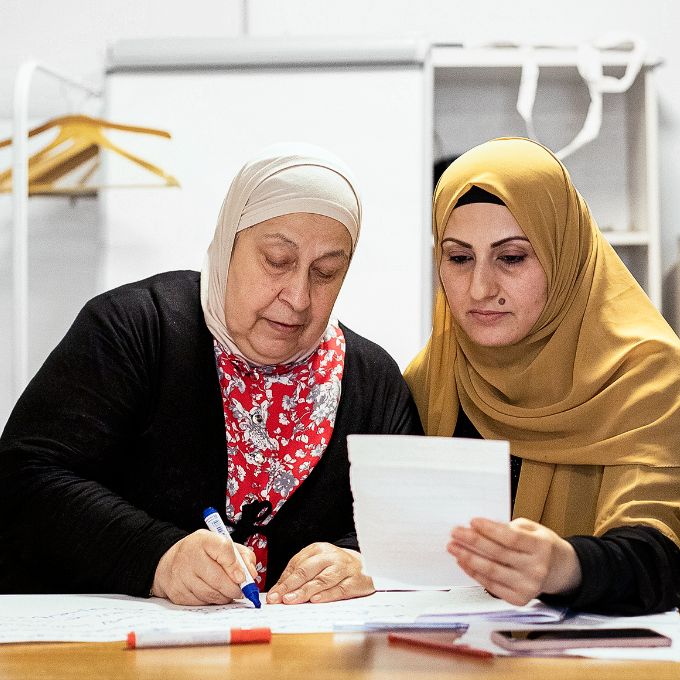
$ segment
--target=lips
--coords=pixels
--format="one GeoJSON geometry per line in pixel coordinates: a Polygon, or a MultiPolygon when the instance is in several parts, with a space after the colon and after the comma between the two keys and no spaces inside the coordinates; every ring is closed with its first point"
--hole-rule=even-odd
{"type": "Polygon", "coordinates": [[[478,322],[485,323],[493,323],[501,319],[509,314],[509,312],[492,310],[476,309],[468,310],[468,315],[478,322]]]}
{"type": "Polygon", "coordinates": [[[303,326],[303,324],[289,324],[276,321],[269,319],[265,319],[269,326],[275,330],[280,333],[287,334],[292,334],[298,332],[303,326]]]}

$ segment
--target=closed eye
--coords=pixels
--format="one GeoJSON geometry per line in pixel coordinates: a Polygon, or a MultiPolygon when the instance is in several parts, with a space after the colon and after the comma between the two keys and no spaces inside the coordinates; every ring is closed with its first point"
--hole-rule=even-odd
{"type": "Polygon", "coordinates": [[[522,263],[526,258],[525,253],[520,255],[503,255],[498,258],[506,264],[513,265],[522,263]]]}
{"type": "Polygon", "coordinates": [[[330,271],[330,272],[319,269],[314,269],[313,272],[317,278],[323,281],[329,281],[337,275],[338,271],[330,271]]]}
{"type": "Polygon", "coordinates": [[[287,267],[289,263],[286,261],[278,261],[270,260],[269,258],[265,258],[268,265],[276,269],[283,269],[287,267]]]}
{"type": "Polygon", "coordinates": [[[460,265],[464,264],[472,259],[472,257],[468,255],[451,255],[447,257],[449,261],[460,265]]]}

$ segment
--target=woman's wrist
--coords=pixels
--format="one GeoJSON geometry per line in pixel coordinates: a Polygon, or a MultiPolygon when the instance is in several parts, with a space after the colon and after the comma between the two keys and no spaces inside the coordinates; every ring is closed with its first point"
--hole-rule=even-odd
{"type": "Polygon", "coordinates": [[[576,590],[580,587],[582,580],[582,571],[580,561],[574,548],[569,542],[561,538],[558,538],[553,548],[553,553],[547,581],[543,590],[545,594],[565,595],[576,590]]]}

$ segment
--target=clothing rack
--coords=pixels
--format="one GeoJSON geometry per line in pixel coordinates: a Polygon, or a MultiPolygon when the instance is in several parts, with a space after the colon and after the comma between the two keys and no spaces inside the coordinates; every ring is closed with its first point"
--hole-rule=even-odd
{"type": "Polygon", "coordinates": [[[17,73],[14,89],[13,128],[12,141],[12,190],[13,224],[12,255],[13,286],[12,290],[13,300],[12,387],[14,399],[18,398],[28,382],[28,216],[27,211],[29,191],[28,174],[28,100],[33,77],[36,72],[41,72],[59,81],[69,87],[83,91],[91,96],[102,97],[102,90],[94,88],[77,79],[36,61],[27,61],[20,66],[17,73]]]}

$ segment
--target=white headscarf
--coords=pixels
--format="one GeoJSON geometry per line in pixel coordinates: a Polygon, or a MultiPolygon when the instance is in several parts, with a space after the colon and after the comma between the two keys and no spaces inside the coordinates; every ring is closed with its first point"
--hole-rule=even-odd
{"type": "MultiPolygon", "coordinates": [[[[356,247],[361,223],[361,203],[350,171],[340,160],[324,149],[306,144],[296,143],[270,146],[260,152],[241,169],[232,182],[220,212],[215,233],[208,250],[201,274],[201,302],[206,323],[214,338],[229,351],[252,364],[256,363],[243,355],[229,334],[224,311],[225,295],[234,240],[237,232],[278,216],[301,212],[314,213],[335,219],[346,227],[352,239],[352,253],[356,247]]],[[[320,342],[320,338],[315,344],[283,362],[290,363],[309,355],[320,342]]]]}

